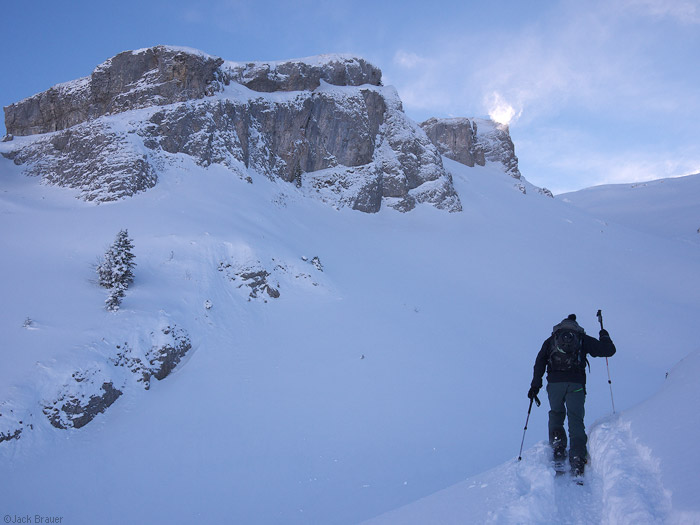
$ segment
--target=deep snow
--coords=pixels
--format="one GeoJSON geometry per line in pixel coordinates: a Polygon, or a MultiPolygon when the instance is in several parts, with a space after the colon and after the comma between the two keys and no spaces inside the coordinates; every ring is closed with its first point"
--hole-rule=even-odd
{"type": "Polygon", "coordinates": [[[523,456],[522,463],[514,459],[490,471],[476,476],[416,502],[368,521],[367,525],[395,524],[524,523],[635,524],[666,523],[689,524],[700,523],[700,507],[697,500],[697,478],[698,460],[693,448],[700,438],[700,427],[695,418],[684,418],[683,414],[693,413],[700,402],[697,381],[700,371],[700,352],[695,352],[676,366],[670,373],[661,390],[650,399],[622,413],[601,418],[590,429],[589,449],[593,460],[586,473],[583,487],[574,484],[570,477],[555,477],[550,464],[551,451],[545,441],[538,443],[523,456]]]}
{"type": "MultiPolygon", "coordinates": [[[[650,450],[644,472],[617,465],[611,471],[665,489],[652,505],[654,519],[699,509],[692,499],[693,480],[685,496],[676,487],[689,477],[674,465],[678,456],[662,433],[635,428],[648,415],[635,405],[663,387],[669,400],[649,413],[664,412],[697,433],[697,423],[683,419],[686,399],[664,377],[674,364],[697,348],[696,325],[700,296],[698,247],[608,224],[562,202],[533,193],[524,196],[496,166],[469,168],[445,159],[465,211],[451,214],[424,205],[405,215],[387,208],[374,215],[334,209],[287,185],[253,174],[252,186],[218,165],[203,169],[181,157],[155,188],[130,199],[96,206],[76,200],[73,191],[39,185],[37,179],[24,178],[12,163],[0,158],[0,200],[2,256],[0,401],[33,421],[34,430],[0,447],[4,475],[0,484],[0,512],[19,515],[39,513],[62,515],[68,523],[123,522],[356,523],[404,505],[468,478],[502,490],[463,489],[479,494],[476,507],[459,507],[462,493],[428,511],[435,515],[452,509],[499,522],[549,522],[565,511],[555,504],[573,489],[554,486],[545,463],[546,408],[533,409],[522,465],[512,464],[520,442],[534,357],[554,324],[573,311],[589,334],[597,334],[595,313],[600,307],[619,352],[610,362],[619,417],[608,419],[610,400],[604,363],[595,359],[589,376],[587,421],[591,427],[593,468],[583,496],[594,504],[610,479],[597,467],[597,455],[622,434],[621,462],[637,453],[635,439],[650,450]],[[56,430],[41,413],[37,404],[53,395],[76,367],[105,366],[109,353],[123,340],[142,342],[159,325],[173,321],[189,331],[195,348],[170,376],[147,391],[132,387],[105,413],[81,430],[56,430]],[[117,314],[104,311],[105,291],[95,284],[92,265],[121,228],[127,228],[135,243],[135,280],[117,314]],[[275,268],[281,298],[255,301],[216,269],[224,261],[275,268]],[[301,258],[321,257],[323,273],[301,258]]],[[[618,489],[593,518],[603,520],[621,510],[634,490],[618,489]]],[[[689,453],[684,463],[697,466],[697,454],[689,453]]],[[[107,369],[120,381],[125,371],[107,369]]]]}
{"type": "Polygon", "coordinates": [[[700,244],[700,206],[697,201],[700,196],[700,174],[629,184],[617,184],[597,186],[575,192],[565,193],[558,196],[562,200],[579,207],[602,219],[629,227],[643,232],[700,244]]]}

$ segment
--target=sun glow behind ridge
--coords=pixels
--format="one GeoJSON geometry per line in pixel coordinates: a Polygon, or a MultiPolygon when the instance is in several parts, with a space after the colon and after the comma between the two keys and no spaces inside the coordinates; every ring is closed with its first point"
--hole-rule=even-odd
{"type": "Polygon", "coordinates": [[[515,108],[502,97],[499,92],[493,92],[487,104],[489,117],[495,122],[503,125],[507,125],[516,118],[520,116],[520,112],[516,112],[515,108]]]}

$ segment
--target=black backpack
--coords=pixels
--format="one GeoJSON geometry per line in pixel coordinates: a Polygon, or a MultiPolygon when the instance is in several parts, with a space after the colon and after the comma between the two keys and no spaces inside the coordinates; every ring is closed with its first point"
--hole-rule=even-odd
{"type": "Polygon", "coordinates": [[[586,363],[586,358],[583,349],[583,342],[584,330],[573,319],[566,319],[553,328],[549,358],[549,369],[552,371],[568,371],[576,369],[585,369],[586,363]]]}

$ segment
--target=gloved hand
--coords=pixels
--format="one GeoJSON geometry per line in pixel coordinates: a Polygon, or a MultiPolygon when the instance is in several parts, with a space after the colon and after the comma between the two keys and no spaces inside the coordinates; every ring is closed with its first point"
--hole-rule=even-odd
{"type": "Polygon", "coordinates": [[[535,399],[540,389],[539,388],[531,387],[529,390],[527,395],[529,399],[535,399]]]}
{"type": "Polygon", "coordinates": [[[603,329],[601,329],[599,333],[599,338],[601,338],[605,337],[610,338],[610,336],[607,330],[603,329]]]}

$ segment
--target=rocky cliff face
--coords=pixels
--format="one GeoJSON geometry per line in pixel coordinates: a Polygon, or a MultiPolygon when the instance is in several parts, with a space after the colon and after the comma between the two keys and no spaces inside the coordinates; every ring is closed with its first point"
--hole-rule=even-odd
{"type": "Polygon", "coordinates": [[[120,53],[97,67],[90,76],[56,86],[5,108],[5,123],[8,134],[20,136],[39,134],[62,130],[104,115],[119,113],[133,109],[197,99],[212,94],[218,87],[216,81],[221,78],[220,67],[224,60],[197,52],[180,50],[162,46],[147,49],[120,53]]]}
{"type": "Polygon", "coordinates": [[[449,174],[444,170],[439,152],[420,127],[406,118],[395,90],[381,86],[381,71],[360,58],[332,55],[282,62],[236,64],[192,50],[159,46],[150,49],[121,53],[97,67],[90,76],[58,86],[5,108],[8,138],[16,137],[5,155],[24,167],[27,174],[41,176],[46,182],[79,189],[82,198],[99,202],[127,197],[156,185],[159,176],[180,153],[191,156],[199,165],[222,164],[252,183],[256,173],[295,184],[302,191],[339,207],[344,206],[375,213],[384,204],[405,212],[424,202],[453,212],[462,209],[449,174]]]}
{"type": "Polygon", "coordinates": [[[441,154],[451,159],[471,167],[478,165],[483,166],[485,162],[483,147],[477,140],[477,123],[467,118],[460,118],[442,119],[432,118],[420,124],[420,125],[432,142],[438,149],[441,154]]]}
{"type": "Polygon", "coordinates": [[[475,165],[485,165],[486,161],[497,162],[501,163],[507,173],[517,180],[521,178],[514,146],[510,137],[508,127],[485,119],[454,118],[444,119],[432,118],[420,124],[441,154],[451,159],[471,167],[475,165]]]}
{"type": "Polygon", "coordinates": [[[419,124],[431,141],[437,148],[441,155],[471,167],[476,165],[483,166],[488,162],[499,163],[505,173],[516,179],[515,187],[525,195],[530,189],[553,199],[551,191],[546,188],[540,188],[529,183],[520,173],[514,146],[510,136],[508,126],[496,123],[488,119],[468,118],[452,118],[442,119],[432,118],[419,124]]]}

